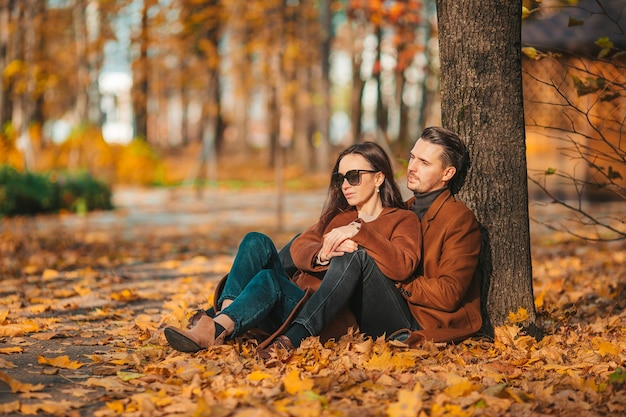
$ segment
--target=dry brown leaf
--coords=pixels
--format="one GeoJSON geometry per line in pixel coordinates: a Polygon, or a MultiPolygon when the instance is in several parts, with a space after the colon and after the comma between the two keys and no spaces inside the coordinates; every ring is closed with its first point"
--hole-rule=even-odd
{"type": "Polygon", "coordinates": [[[21,406],[21,402],[19,401],[13,401],[9,402],[0,402],[0,414],[9,414],[19,412],[21,406]]]}
{"type": "Polygon", "coordinates": [[[11,347],[6,347],[0,348],[0,354],[4,354],[21,353],[23,352],[23,348],[17,346],[13,346],[11,347]]]}
{"type": "Polygon", "coordinates": [[[34,384],[23,383],[13,378],[4,372],[0,371],[0,379],[8,384],[10,388],[13,393],[26,393],[36,391],[40,391],[45,388],[43,384],[39,384],[33,385],[34,384]]]}

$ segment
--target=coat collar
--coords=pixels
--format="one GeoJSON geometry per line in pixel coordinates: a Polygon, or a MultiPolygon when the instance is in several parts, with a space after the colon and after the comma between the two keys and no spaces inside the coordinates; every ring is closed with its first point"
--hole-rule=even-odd
{"type": "Polygon", "coordinates": [[[446,202],[450,199],[454,199],[454,197],[449,189],[446,189],[436,198],[424,215],[422,220],[422,224],[423,234],[425,234],[429,228],[431,222],[436,216],[446,202]]]}

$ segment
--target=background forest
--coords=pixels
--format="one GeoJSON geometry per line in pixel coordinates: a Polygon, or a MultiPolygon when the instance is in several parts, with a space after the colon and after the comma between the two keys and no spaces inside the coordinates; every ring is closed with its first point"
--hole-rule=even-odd
{"type": "MultiPolygon", "coordinates": [[[[401,164],[408,148],[424,126],[441,123],[437,26],[433,0],[380,1],[342,0],[231,1],[203,0],[6,0],[0,2],[0,162],[25,171],[82,170],[111,184],[172,184],[201,180],[274,182],[302,178],[315,179],[314,173],[325,174],[335,149],[368,138],[385,145],[401,164]]],[[[531,186],[552,198],[624,198],[623,167],[626,160],[623,143],[625,18],[623,1],[588,0],[574,1],[555,0],[538,2],[524,1],[523,44],[525,113],[531,186]]]]}
{"type": "MultiPolygon", "coordinates": [[[[258,149],[290,148],[291,163],[299,164],[305,172],[325,170],[331,145],[348,143],[365,134],[405,145],[417,133],[434,101],[425,98],[436,90],[436,61],[428,58],[434,5],[417,1],[396,2],[284,1],[228,2],[188,0],[160,1],[32,0],[4,2],[2,10],[2,38],[3,96],[0,107],[5,149],[19,151],[8,161],[22,168],[85,167],[113,181],[152,182],[180,180],[180,173],[158,172],[155,152],[162,156],[186,150],[203,160],[255,156],[258,149]],[[148,164],[141,178],[134,177],[136,163],[148,164]],[[129,149],[111,150],[113,144],[129,144],[129,149]],[[59,149],[46,153],[57,143],[59,149]]],[[[273,164],[274,152],[265,152],[264,164],[273,164]]]]}

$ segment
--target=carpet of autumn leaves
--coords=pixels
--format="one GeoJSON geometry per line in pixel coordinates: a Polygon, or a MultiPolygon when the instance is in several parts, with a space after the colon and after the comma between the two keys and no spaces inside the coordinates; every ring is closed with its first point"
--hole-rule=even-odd
{"type": "MultiPolygon", "coordinates": [[[[247,230],[266,231],[279,245],[286,242],[303,224],[292,224],[293,230],[276,231],[266,220],[240,227],[222,222],[189,228],[145,226],[131,233],[123,215],[109,223],[75,221],[74,217],[34,219],[3,219],[0,229],[0,415],[115,416],[415,416],[609,416],[626,414],[626,248],[623,242],[588,243],[549,233],[533,234],[533,265],[535,300],[545,337],[538,341],[522,332],[516,322],[524,319],[524,311],[510,312],[510,323],[495,329],[495,339],[477,338],[453,345],[427,343],[417,349],[362,337],[357,331],[323,345],[315,338],[307,339],[288,362],[257,360],[253,341],[240,340],[196,354],[183,354],[170,350],[161,331],[166,324],[185,326],[192,309],[211,306],[214,285],[228,270],[239,241],[247,230]]],[[[312,223],[318,208],[304,224],[312,223]]]]}

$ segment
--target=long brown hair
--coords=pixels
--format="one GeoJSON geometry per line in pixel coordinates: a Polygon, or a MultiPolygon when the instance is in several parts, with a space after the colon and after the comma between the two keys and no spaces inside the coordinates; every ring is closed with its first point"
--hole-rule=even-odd
{"type": "MultiPolygon", "coordinates": [[[[358,154],[365,158],[371,166],[372,170],[379,171],[383,174],[385,178],[379,189],[379,193],[383,207],[390,207],[405,208],[406,206],[393,175],[393,171],[389,157],[382,147],[373,142],[364,142],[350,146],[339,154],[333,169],[332,173],[338,172],[339,163],[346,155],[353,154],[358,154]]],[[[341,188],[335,187],[330,182],[328,194],[320,219],[326,225],[338,214],[351,208],[344,195],[341,188]]]]}

